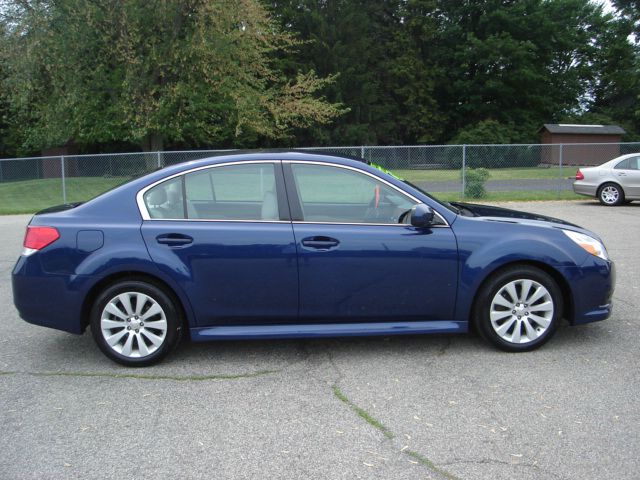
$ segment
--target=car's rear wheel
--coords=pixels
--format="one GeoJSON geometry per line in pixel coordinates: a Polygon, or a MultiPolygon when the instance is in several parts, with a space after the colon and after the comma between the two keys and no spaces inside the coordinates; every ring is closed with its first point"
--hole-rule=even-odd
{"type": "Polygon", "coordinates": [[[527,265],[508,267],[496,273],[484,284],[479,293],[474,320],[481,336],[502,350],[514,352],[532,350],[541,346],[553,336],[562,315],[563,307],[562,294],[555,280],[543,270],[527,265]]]}
{"type": "Polygon", "coordinates": [[[606,183],[599,188],[598,194],[598,198],[600,202],[604,205],[609,206],[616,206],[625,203],[624,192],[620,186],[614,183],[606,183]]]}
{"type": "Polygon", "coordinates": [[[153,284],[138,280],[125,280],[112,285],[104,290],[97,298],[92,308],[90,323],[93,337],[104,354],[114,361],[127,366],[138,367],[146,366],[159,362],[176,346],[181,336],[181,327],[182,323],[179,312],[174,300],[165,291],[153,284]]]}

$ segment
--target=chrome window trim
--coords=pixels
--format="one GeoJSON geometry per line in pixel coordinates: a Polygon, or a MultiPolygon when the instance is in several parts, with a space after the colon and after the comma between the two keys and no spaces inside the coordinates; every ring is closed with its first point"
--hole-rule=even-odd
{"type": "Polygon", "coordinates": [[[235,161],[197,167],[174,174],[157,181],[141,189],[136,195],[136,202],[143,220],[148,221],[188,221],[221,222],[235,222],[252,223],[256,222],[263,223],[290,223],[289,221],[273,220],[252,220],[230,219],[193,219],[183,218],[179,219],[157,218],[151,218],[144,202],[144,195],[147,191],[160,184],[177,177],[202,170],[210,169],[224,166],[254,164],[273,164],[275,169],[275,164],[280,162],[280,160],[248,160],[244,161],[235,161]]]}
{"type": "MultiPolygon", "coordinates": [[[[354,167],[326,162],[293,160],[284,160],[281,162],[289,164],[307,164],[320,165],[344,169],[354,171],[371,177],[375,180],[380,181],[398,192],[402,195],[410,199],[417,204],[422,202],[412,195],[382,178],[371,173],[354,167]]],[[[412,226],[408,224],[364,223],[344,222],[324,222],[302,221],[295,221],[292,223],[311,224],[325,224],[348,225],[382,225],[387,226],[391,225],[404,226],[412,226]]],[[[434,213],[444,225],[434,225],[432,226],[440,228],[445,227],[447,228],[451,226],[442,215],[434,208],[434,213]]]]}
{"type": "MultiPolygon", "coordinates": [[[[282,220],[256,220],[234,219],[201,219],[179,218],[172,219],[168,218],[151,218],[144,202],[144,195],[147,191],[160,184],[180,176],[203,170],[216,168],[225,166],[255,164],[273,164],[280,163],[321,165],[349,170],[367,175],[385,184],[416,203],[423,203],[417,198],[382,178],[354,167],[327,162],[296,160],[257,160],[235,161],[197,167],[170,175],[154,182],[138,191],[136,195],[136,202],[143,221],[197,222],[255,223],[280,223],[333,225],[372,226],[385,226],[410,227],[410,224],[363,223],[343,222],[292,221],[282,220]]],[[[450,228],[449,224],[446,220],[436,209],[433,210],[442,223],[441,225],[434,225],[430,228],[450,228]]]]}
{"type": "MultiPolygon", "coordinates": [[[[290,223],[297,224],[306,224],[329,225],[358,226],[375,226],[398,227],[412,227],[412,224],[398,223],[365,223],[343,222],[333,222],[311,221],[294,221],[290,223]]],[[[449,228],[449,224],[445,224],[441,225],[433,225],[428,228],[449,228]]]]}

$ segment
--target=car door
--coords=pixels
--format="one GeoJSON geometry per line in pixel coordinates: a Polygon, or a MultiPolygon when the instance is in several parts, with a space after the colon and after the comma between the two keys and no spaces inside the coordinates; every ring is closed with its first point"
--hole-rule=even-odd
{"type": "Polygon", "coordinates": [[[419,201],[377,177],[354,168],[332,164],[283,161],[298,255],[301,322],[334,322],[432,320],[452,320],[457,284],[457,247],[454,235],[444,219],[431,228],[417,228],[408,224],[408,211],[419,201]]]}
{"type": "Polygon", "coordinates": [[[613,170],[613,175],[624,189],[626,196],[633,197],[640,197],[640,156],[628,158],[618,163],[613,170]]]}
{"type": "Polygon", "coordinates": [[[281,162],[238,162],[202,168],[176,176],[142,191],[138,196],[144,218],[141,231],[152,259],[165,274],[169,275],[181,286],[188,297],[196,316],[198,326],[296,322],[298,310],[298,287],[296,249],[284,189],[281,162]]]}

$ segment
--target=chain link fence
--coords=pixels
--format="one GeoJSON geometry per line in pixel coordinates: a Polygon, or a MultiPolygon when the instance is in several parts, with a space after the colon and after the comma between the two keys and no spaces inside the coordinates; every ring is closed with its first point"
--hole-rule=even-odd
{"type": "MultiPolygon", "coordinates": [[[[482,200],[487,201],[573,198],[572,183],[577,167],[601,164],[623,154],[640,152],[640,142],[634,143],[495,145],[382,146],[325,147],[299,149],[330,155],[345,156],[360,159],[380,166],[445,200],[482,200]]],[[[27,213],[56,204],[85,201],[132,178],[165,166],[233,152],[229,150],[200,150],[84,155],[75,155],[6,159],[0,159],[0,213],[27,213]]]]}

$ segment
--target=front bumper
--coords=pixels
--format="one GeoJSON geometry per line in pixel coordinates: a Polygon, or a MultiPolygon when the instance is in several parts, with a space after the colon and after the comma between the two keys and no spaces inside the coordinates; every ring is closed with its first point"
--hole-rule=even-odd
{"type": "Polygon", "coordinates": [[[572,325],[588,323],[607,319],[611,314],[613,306],[612,298],[615,287],[616,276],[615,265],[612,261],[606,261],[599,258],[590,256],[581,267],[565,267],[562,272],[570,287],[572,295],[571,315],[569,320],[572,325]]]}

